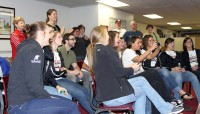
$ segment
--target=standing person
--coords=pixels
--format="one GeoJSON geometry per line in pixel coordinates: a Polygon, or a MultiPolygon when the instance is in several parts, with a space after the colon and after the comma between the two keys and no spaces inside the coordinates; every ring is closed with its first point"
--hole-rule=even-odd
{"type": "Polygon", "coordinates": [[[184,51],[182,53],[182,62],[183,66],[186,66],[185,69],[194,73],[197,77],[200,82],[200,51],[199,49],[195,49],[193,43],[192,39],[188,37],[189,38],[185,38],[183,42],[183,49],[184,51]]]}
{"type": "Polygon", "coordinates": [[[77,26],[79,27],[74,27],[72,32],[75,37],[76,41],[75,45],[72,49],[73,52],[74,50],[74,54],[75,52],[77,62],[83,62],[86,55],[86,49],[90,42],[89,43],[89,38],[84,34],[85,32],[85,27],[82,25],[77,26]]]}
{"type": "MultiPolygon", "coordinates": [[[[160,54],[160,58],[162,66],[168,68],[171,72],[174,79],[175,77],[175,80],[180,88],[182,88],[182,83],[185,82],[191,82],[195,92],[198,102],[199,104],[200,102],[200,85],[198,80],[196,76],[192,72],[188,71],[186,71],[184,67],[180,67],[182,66],[181,63],[182,59],[181,54],[175,51],[174,50],[175,43],[173,38],[168,38],[165,40],[165,44],[166,50],[160,54]]],[[[179,93],[174,93],[175,98],[180,99],[179,93]]],[[[183,95],[182,94],[182,99],[185,95],[189,95],[187,94],[183,95]]]]}
{"type": "MultiPolygon", "coordinates": [[[[88,113],[93,114],[94,112],[90,105],[90,95],[89,90],[80,85],[79,84],[67,79],[66,78],[67,69],[65,68],[63,59],[60,52],[57,51],[58,46],[62,45],[62,41],[63,39],[61,35],[60,33],[56,31],[53,36],[51,40],[50,47],[49,47],[50,49],[45,48],[46,53],[53,53],[53,57],[49,57],[54,59],[52,60],[46,61],[47,65],[46,66],[45,81],[48,85],[53,86],[53,87],[58,89],[58,91],[60,91],[64,90],[66,92],[64,93],[69,93],[73,98],[77,99],[81,106],[85,108],[85,111],[86,109],[88,113]]],[[[50,89],[50,93],[52,93],[56,94],[57,92],[50,89]]],[[[65,38],[70,34],[65,34],[63,37],[65,38]]],[[[48,87],[47,90],[49,90],[48,87]]],[[[52,54],[48,54],[50,55],[52,54]]]]}
{"type": "Polygon", "coordinates": [[[142,40],[143,34],[142,32],[137,30],[137,22],[136,21],[132,21],[131,23],[130,21],[130,26],[131,30],[125,32],[125,35],[124,33],[123,37],[125,40],[127,44],[129,39],[129,38],[133,36],[136,36],[141,38],[142,40]]]}
{"type": "Polygon", "coordinates": [[[24,31],[25,23],[24,19],[21,17],[18,16],[14,18],[13,23],[15,29],[13,33],[11,34],[10,38],[10,42],[12,49],[12,59],[13,61],[16,55],[18,45],[27,38],[27,34],[24,32],[22,31],[24,31]]]}
{"type": "Polygon", "coordinates": [[[144,34],[144,36],[147,35],[151,35],[155,41],[160,42],[160,37],[157,33],[153,31],[153,25],[148,24],[146,27],[147,33],[144,34]]]}
{"type": "Polygon", "coordinates": [[[119,19],[115,21],[115,29],[112,31],[116,31],[119,32],[119,37],[123,37],[126,31],[125,29],[121,28],[121,19],[120,21],[119,19]]]}
{"type": "Polygon", "coordinates": [[[54,9],[49,9],[47,12],[47,16],[46,21],[47,25],[53,28],[54,31],[58,31],[63,35],[65,31],[64,25],[60,30],[60,27],[57,25],[58,17],[57,11],[54,9]]]}
{"type": "Polygon", "coordinates": [[[17,54],[15,59],[13,62],[11,70],[8,85],[8,97],[9,105],[8,110],[9,114],[59,114],[63,113],[68,114],[79,114],[79,112],[78,108],[75,103],[74,103],[70,100],[62,97],[49,95],[44,89],[43,78],[44,60],[44,56],[43,52],[42,47],[48,45],[49,40],[52,36],[52,29],[49,27],[43,22],[35,22],[37,23],[33,23],[30,27],[29,38],[18,46],[17,54]]]}
{"type": "Polygon", "coordinates": [[[180,107],[175,107],[171,104],[167,102],[165,102],[143,77],[139,77],[127,79],[131,74],[132,76],[135,71],[139,70],[139,65],[137,64],[132,64],[130,68],[124,68],[119,58],[117,53],[112,46],[108,46],[109,42],[109,38],[108,33],[105,27],[103,26],[96,26],[98,27],[94,27],[91,33],[90,37],[91,43],[88,47],[87,51],[89,66],[93,70],[95,74],[96,86],[96,98],[97,100],[102,102],[106,105],[111,106],[117,106],[129,103],[135,101],[135,103],[133,107],[134,109],[134,113],[137,114],[145,114],[146,95],[150,100],[151,100],[159,111],[161,114],[178,113],[180,112],[184,109],[180,107]]]}

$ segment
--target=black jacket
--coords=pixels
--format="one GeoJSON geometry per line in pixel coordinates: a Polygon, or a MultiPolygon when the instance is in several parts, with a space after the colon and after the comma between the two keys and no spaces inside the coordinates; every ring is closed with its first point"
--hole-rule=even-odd
{"type": "MultiPolygon", "coordinates": [[[[186,70],[191,71],[192,71],[192,70],[189,59],[189,53],[187,51],[183,51],[182,54],[182,63],[185,67],[186,65],[186,70]]],[[[199,49],[195,49],[196,51],[197,59],[198,65],[200,68],[200,50],[199,49]]]]}
{"type": "Polygon", "coordinates": [[[95,74],[96,86],[96,99],[99,101],[106,101],[110,100],[124,96],[134,93],[134,89],[131,86],[127,80],[127,77],[133,74],[133,69],[131,68],[124,68],[118,56],[118,54],[114,49],[114,48],[109,46],[105,46],[101,44],[97,44],[95,47],[94,53],[93,68],[95,74]]]}
{"type": "Polygon", "coordinates": [[[8,97],[9,105],[16,105],[21,104],[29,100],[36,98],[45,98],[50,97],[50,96],[45,89],[44,91],[43,77],[44,57],[43,51],[41,47],[38,42],[31,38],[29,38],[23,42],[19,45],[17,49],[17,53],[16,57],[13,62],[10,73],[9,81],[8,86],[8,97]]]}
{"type": "MultiPolygon", "coordinates": [[[[66,75],[64,75],[68,72],[64,71],[55,71],[54,64],[54,56],[52,50],[50,46],[47,46],[43,48],[45,53],[45,63],[44,78],[44,83],[45,85],[49,85],[55,87],[58,85],[58,84],[55,79],[55,78],[59,78],[62,77],[66,78],[66,75]]],[[[64,67],[64,61],[62,57],[60,52],[58,52],[59,54],[59,56],[61,60],[61,67],[64,67]]]]}
{"type": "MultiPolygon", "coordinates": [[[[162,67],[166,67],[167,69],[171,71],[171,68],[177,67],[180,62],[180,65],[182,60],[181,59],[181,53],[179,53],[175,51],[176,53],[176,58],[173,58],[165,52],[163,52],[160,54],[160,58],[162,67]]],[[[185,67],[183,65],[180,66],[185,67]]]]}

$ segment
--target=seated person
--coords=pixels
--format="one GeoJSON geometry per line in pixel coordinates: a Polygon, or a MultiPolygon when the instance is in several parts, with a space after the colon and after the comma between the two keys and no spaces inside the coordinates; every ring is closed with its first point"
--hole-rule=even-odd
{"type": "Polygon", "coordinates": [[[49,38],[51,38],[52,34],[52,29],[45,24],[47,23],[41,22],[36,22],[31,25],[30,28],[29,38],[19,45],[18,48],[17,54],[11,68],[7,91],[8,93],[8,103],[9,101],[8,112],[10,114],[45,114],[59,114],[63,113],[68,114],[78,114],[80,113],[78,109],[77,105],[70,100],[63,97],[55,96],[50,95],[44,88],[43,78],[44,60],[44,56],[42,48],[43,47],[49,44],[49,38]]]}
{"type": "Polygon", "coordinates": [[[76,60],[76,56],[72,50],[70,49],[75,46],[76,40],[73,34],[69,33],[67,33],[66,37],[63,37],[63,45],[60,47],[58,49],[62,56],[64,60],[64,65],[66,69],[67,73],[67,78],[72,81],[75,82],[79,81],[81,79],[83,82],[83,86],[89,90],[90,90],[89,87],[89,81],[91,80],[91,76],[86,74],[82,72],[77,64],[76,60]],[[69,70],[70,66],[72,66],[73,70],[69,70]]]}

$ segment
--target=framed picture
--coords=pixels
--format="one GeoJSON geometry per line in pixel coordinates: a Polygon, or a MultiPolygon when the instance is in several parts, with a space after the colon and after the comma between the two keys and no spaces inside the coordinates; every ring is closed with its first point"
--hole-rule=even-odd
{"type": "Polygon", "coordinates": [[[13,24],[12,23],[15,16],[15,8],[12,8],[0,6],[0,39],[6,40],[10,39],[10,34],[13,32],[14,28],[13,24]]]}

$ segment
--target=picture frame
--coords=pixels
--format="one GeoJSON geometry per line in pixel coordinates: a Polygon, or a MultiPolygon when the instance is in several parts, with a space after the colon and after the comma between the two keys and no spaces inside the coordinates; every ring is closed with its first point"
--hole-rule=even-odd
{"type": "Polygon", "coordinates": [[[9,40],[10,38],[10,34],[14,31],[14,27],[13,22],[15,15],[15,8],[6,7],[2,6],[0,6],[0,39],[3,40],[9,40]]]}

